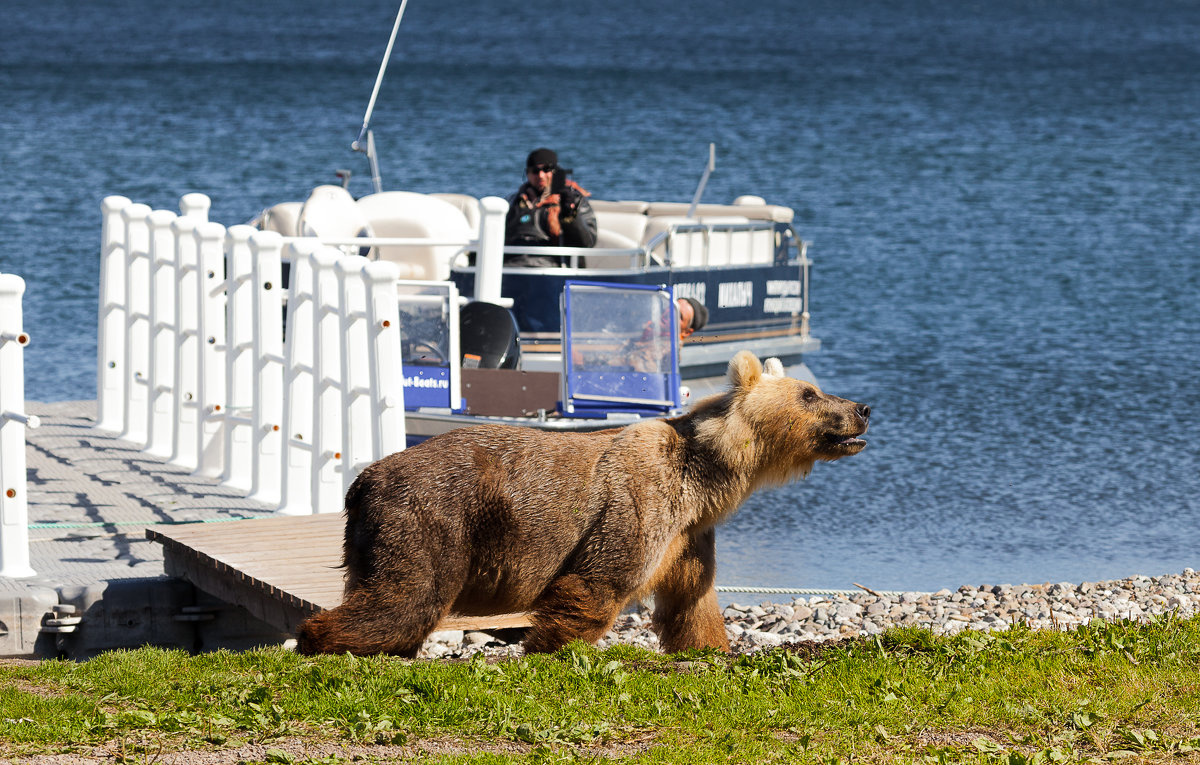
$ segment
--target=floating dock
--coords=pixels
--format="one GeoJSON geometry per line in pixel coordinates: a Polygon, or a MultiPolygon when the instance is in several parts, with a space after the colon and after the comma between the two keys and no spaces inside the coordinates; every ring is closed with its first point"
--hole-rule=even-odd
{"type": "MultiPolygon", "coordinates": [[[[273,515],[274,508],[246,498],[238,491],[141,451],[137,445],[95,429],[95,401],[48,403],[27,402],[27,411],[40,417],[41,426],[26,432],[31,565],[38,575],[24,579],[0,578],[0,656],[89,656],[103,650],[153,644],[194,650],[276,644],[291,638],[298,623],[313,612],[340,604],[342,588],[341,552],[343,521],[341,513],[290,517],[273,515]]],[[[439,629],[480,629],[524,626],[523,615],[486,619],[446,619],[439,629]]]]}
{"type": "Polygon", "coordinates": [[[210,524],[183,526],[157,526],[146,529],[147,538],[162,544],[164,551],[165,574],[187,580],[204,592],[246,609],[253,617],[292,634],[302,621],[315,612],[337,606],[342,598],[341,539],[344,525],[341,513],[295,517],[282,517],[240,521],[217,528],[210,524]]]}
{"type": "MultiPolygon", "coordinates": [[[[149,528],[146,536],[164,546],[166,574],[188,580],[203,591],[244,609],[255,618],[293,634],[301,621],[314,613],[337,606],[342,601],[343,573],[340,563],[342,555],[343,517],[340,513],[240,521],[220,527],[198,525],[149,528]]],[[[451,616],[441,622],[438,630],[491,629],[529,626],[525,616],[516,614],[484,618],[451,616]]]]}

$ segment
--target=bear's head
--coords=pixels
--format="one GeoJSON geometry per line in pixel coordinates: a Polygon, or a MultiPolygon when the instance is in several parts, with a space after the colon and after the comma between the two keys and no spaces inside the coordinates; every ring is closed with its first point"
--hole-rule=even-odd
{"type": "Polygon", "coordinates": [[[720,428],[709,430],[710,440],[731,464],[738,464],[751,473],[753,482],[758,485],[783,483],[808,474],[816,461],[831,461],[860,452],[867,445],[860,437],[867,429],[871,407],[824,393],[813,383],[787,377],[780,360],[769,358],[765,365],[750,351],[740,351],[729,363],[728,373],[730,388],[722,402],[720,422],[704,423],[720,428]]]}

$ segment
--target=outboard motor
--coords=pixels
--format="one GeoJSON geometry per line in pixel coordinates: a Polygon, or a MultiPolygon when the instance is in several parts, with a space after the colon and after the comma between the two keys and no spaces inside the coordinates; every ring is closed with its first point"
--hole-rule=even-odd
{"type": "Polygon", "coordinates": [[[478,357],[478,368],[517,369],[520,359],[519,329],[514,317],[509,310],[497,304],[479,301],[468,303],[459,310],[460,328],[460,345],[464,358],[462,367],[467,368],[473,363],[471,357],[478,357]]]}

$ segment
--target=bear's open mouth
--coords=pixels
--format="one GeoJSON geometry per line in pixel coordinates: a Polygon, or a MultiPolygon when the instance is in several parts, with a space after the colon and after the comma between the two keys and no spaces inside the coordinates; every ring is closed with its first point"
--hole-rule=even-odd
{"type": "Polygon", "coordinates": [[[838,451],[856,451],[860,450],[866,446],[867,442],[859,437],[865,431],[861,431],[855,435],[835,434],[829,434],[826,438],[826,442],[827,446],[838,451]]]}

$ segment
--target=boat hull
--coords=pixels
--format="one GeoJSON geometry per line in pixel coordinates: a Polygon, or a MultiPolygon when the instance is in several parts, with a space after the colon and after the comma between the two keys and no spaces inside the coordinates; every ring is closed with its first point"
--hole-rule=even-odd
{"type": "MultiPolygon", "coordinates": [[[[405,417],[408,444],[412,445],[453,429],[488,423],[502,424],[560,432],[587,432],[631,424],[645,418],[627,414],[614,414],[605,418],[562,417],[551,406],[546,382],[538,383],[537,378],[551,373],[507,372],[503,370],[472,370],[465,377],[476,375],[478,379],[465,381],[468,412],[454,413],[442,411],[407,411],[405,417]],[[472,409],[470,402],[481,401],[469,389],[476,385],[494,399],[502,399],[514,414],[483,414],[479,412],[500,411],[489,407],[486,401],[472,409]]],[[[686,383],[689,404],[726,389],[728,381],[723,368],[720,374],[688,379],[686,383]]],[[[804,363],[785,364],[787,376],[816,383],[816,378],[804,363]]]]}
{"type": "MultiPolygon", "coordinates": [[[[681,351],[680,373],[684,381],[723,375],[726,363],[738,350],[747,349],[762,357],[779,357],[786,366],[800,363],[803,354],[820,350],[820,340],[807,334],[803,319],[802,274],[799,263],[701,268],[671,268],[663,265],[637,269],[538,268],[505,268],[501,295],[509,301],[520,332],[522,368],[537,371],[557,371],[561,369],[560,296],[567,280],[590,280],[615,284],[672,285],[677,297],[694,297],[710,311],[707,325],[686,340],[681,351]]],[[[450,275],[462,294],[475,294],[475,268],[456,268],[450,275]]]]}

